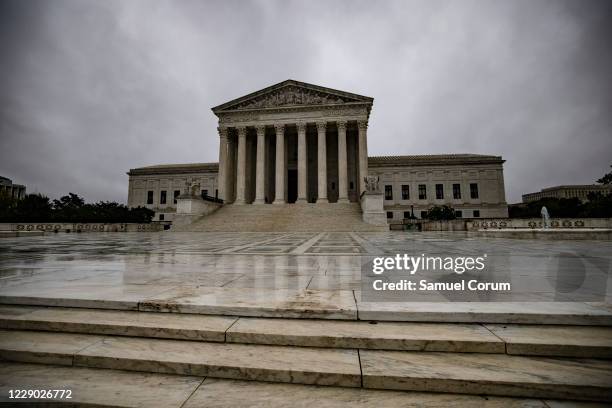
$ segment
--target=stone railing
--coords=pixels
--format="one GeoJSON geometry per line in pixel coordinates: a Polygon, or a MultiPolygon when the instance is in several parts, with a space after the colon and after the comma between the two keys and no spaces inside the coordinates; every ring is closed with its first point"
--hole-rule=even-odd
{"type": "MultiPolygon", "coordinates": [[[[498,219],[474,219],[467,221],[466,226],[468,231],[474,231],[486,229],[539,229],[544,227],[542,219],[538,218],[520,219],[514,219],[500,218],[498,219]]],[[[553,229],[558,228],[570,229],[575,228],[600,228],[607,229],[612,228],[612,218],[551,218],[549,224],[549,228],[553,229]]]]}
{"type": "Polygon", "coordinates": [[[9,231],[24,232],[37,231],[53,233],[54,232],[140,232],[159,231],[163,230],[163,225],[159,223],[142,224],[138,223],[62,223],[59,222],[55,223],[0,223],[0,231],[9,231]]]}

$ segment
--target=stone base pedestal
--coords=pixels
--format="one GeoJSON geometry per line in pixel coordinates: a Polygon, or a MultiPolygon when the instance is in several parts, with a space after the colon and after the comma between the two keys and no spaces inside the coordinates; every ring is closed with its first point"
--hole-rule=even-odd
{"type": "Polygon", "coordinates": [[[362,216],[364,222],[373,225],[385,226],[388,224],[384,210],[383,203],[384,198],[382,193],[375,193],[367,192],[362,195],[361,200],[362,216]]]}
{"type": "Polygon", "coordinates": [[[204,200],[201,197],[189,195],[182,195],[177,197],[177,211],[173,221],[173,225],[176,226],[188,225],[203,216],[209,215],[219,209],[223,204],[204,200]]]}

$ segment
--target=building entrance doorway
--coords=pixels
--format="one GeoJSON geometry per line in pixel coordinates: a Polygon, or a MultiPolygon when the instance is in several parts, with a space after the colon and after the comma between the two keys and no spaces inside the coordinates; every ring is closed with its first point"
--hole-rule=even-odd
{"type": "Polygon", "coordinates": [[[287,203],[295,203],[297,199],[297,169],[289,169],[288,172],[287,184],[288,188],[287,193],[287,203]]]}

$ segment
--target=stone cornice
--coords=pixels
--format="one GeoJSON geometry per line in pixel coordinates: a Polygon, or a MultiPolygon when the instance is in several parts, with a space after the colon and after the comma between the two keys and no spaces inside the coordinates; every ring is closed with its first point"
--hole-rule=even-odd
{"type": "Polygon", "coordinates": [[[447,155],[423,155],[401,156],[377,156],[368,158],[368,164],[369,168],[391,167],[398,166],[421,166],[444,165],[464,165],[487,164],[502,164],[506,161],[500,156],[495,156],[468,154],[451,154],[447,155]]]}
{"type": "Polygon", "coordinates": [[[247,126],[254,126],[261,122],[270,122],[269,114],[292,113],[317,112],[312,118],[304,117],[289,119],[278,119],[278,123],[295,123],[298,121],[304,121],[309,123],[313,123],[323,118],[330,118],[330,121],[334,121],[339,118],[343,120],[367,120],[369,116],[369,111],[365,105],[361,103],[355,104],[331,105],[304,106],[294,107],[271,108],[255,110],[245,110],[225,112],[218,114],[220,125],[232,127],[240,125],[247,126]]]}
{"type": "Polygon", "coordinates": [[[126,173],[130,176],[149,175],[168,175],[183,174],[206,173],[218,173],[218,163],[189,163],[187,164],[181,164],[165,165],[153,166],[131,169],[126,173]]]}

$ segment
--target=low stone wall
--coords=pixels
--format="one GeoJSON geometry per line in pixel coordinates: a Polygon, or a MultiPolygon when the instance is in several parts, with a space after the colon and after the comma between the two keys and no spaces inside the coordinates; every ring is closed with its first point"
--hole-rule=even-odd
{"type": "MultiPolygon", "coordinates": [[[[486,229],[540,229],[544,227],[542,219],[538,218],[522,219],[513,219],[501,218],[499,219],[474,219],[467,221],[466,226],[468,231],[476,231],[486,229]]],[[[599,228],[608,229],[612,228],[612,218],[550,218],[550,229],[561,228],[565,229],[574,228],[599,228]]]]}
{"type": "Polygon", "coordinates": [[[594,228],[569,228],[565,229],[561,228],[538,229],[518,228],[512,229],[482,229],[477,231],[469,232],[470,236],[489,238],[503,238],[520,239],[543,240],[603,240],[608,241],[612,240],[612,229],[594,228]]]}
{"type": "Polygon", "coordinates": [[[466,231],[466,220],[457,219],[453,220],[447,220],[431,221],[427,221],[421,222],[421,231],[466,231]]]}
{"type": "Polygon", "coordinates": [[[10,231],[23,232],[36,231],[53,233],[51,232],[138,232],[159,231],[163,230],[163,225],[160,223],[140,224],[134,223],[0,223],[0,231],[10,231]]]}

